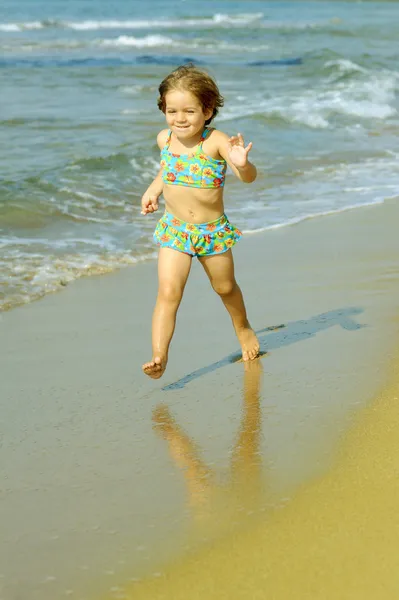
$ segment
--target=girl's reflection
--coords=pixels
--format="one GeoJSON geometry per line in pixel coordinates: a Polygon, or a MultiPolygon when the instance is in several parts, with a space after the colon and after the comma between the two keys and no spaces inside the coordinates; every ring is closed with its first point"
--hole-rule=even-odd
{"type": "Polygon", "coordinates": [[[211,519],[213,532],[236,524],[259,508],[261,492],[261,455],[259,450],[261,429],[261,410],[260,405],[261,377],[263,372],[261,358],[242,363],[244,368],[244,391],[242,420],[240,430],[232,452],[231,474],[226,485],[218,483],[216,473],[206,465],[200,457],[197,447],[171,415],[166,405],[159,405],[153,412],[154,429],[168,442],[169,451],[175,463],[182,471],[187,485],[189,504],[194,516],[202,519],[206,517],[211,519]]]}

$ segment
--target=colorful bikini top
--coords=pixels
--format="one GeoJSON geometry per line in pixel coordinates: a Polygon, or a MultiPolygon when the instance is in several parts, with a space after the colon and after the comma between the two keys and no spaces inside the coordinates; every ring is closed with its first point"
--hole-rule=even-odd
{"type": "Polygon", "coordinates": [[[162,178],[165,183],[169,184],[180,185],[198,188],[216,188],[224,186],[227,165],[225,160],[217,160],[203,153],[202,145],[210,130],[205,128],[197,148],[194,154],[177,155],[170,152],[169,149],[171,137],[171,130],[169,130],[166,143],[161,152],[161,166],[163,170],[162,178]]]}

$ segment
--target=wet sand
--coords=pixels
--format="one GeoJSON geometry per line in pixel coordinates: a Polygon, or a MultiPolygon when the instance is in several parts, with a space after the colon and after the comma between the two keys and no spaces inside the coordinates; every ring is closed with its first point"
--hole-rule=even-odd
{"type": "MultiPolygon", "coordinates": [[[[124,598],[147,599],[236,599],[260,598],[314,600],[314,598],[352,600],[372,600],[379,598],[394,600],[399,597],[399,520],[398,509],[399,487],[399,357],[392,365],[392,382],[379,393],[372,404],[356,418],[328,473],[307,484],[302,485],[285,507],[253,518],[245,529],[228,536],[169,567],[155,579],[149,580],[125,590],[124,598]]],[[[227,495],[225,509],[229,507],[232,495],[227,495]]]]}
{"type": "Polygon", "coordinates": [[[386,583],[388,600],[395,586],[395,518],[390,503],[396,492],[396,482],[385,465],[392,461],[389,423],[396,424],[391,389],[386,394],[387,410],[374,409],[377,396],[390,378],[398,342],[399,252],[399,203],[392,202],[313,220],[291,227],[246,237],[235,252],[238,279],[243,289],[251,320],[266,355],[248,370],[236,360],[239,351],[228,317],[197,263],[193,269],[181,308],[165,378],[155,382],[141,374],[141,364],[150,358],[150,320],[156,292],[156,263],[143,264],[111,275],[79,281],[60,293],[1,315],[1,421],[6,424],[2,434],[2,538],[0,542],[0,588],[3,598],[26,597],[43,600],[69,596],[84,598],[201,597],[248,597],[263,597],[266,585],[270,597],[327,598],[337,584],[343,587],[334,597],[355,598],[363,579],[375,572],[375,586],[368,585],[362,597],[386,583]],[[380,519],[379,509],[384,497],[386,506],[380,519]]]}

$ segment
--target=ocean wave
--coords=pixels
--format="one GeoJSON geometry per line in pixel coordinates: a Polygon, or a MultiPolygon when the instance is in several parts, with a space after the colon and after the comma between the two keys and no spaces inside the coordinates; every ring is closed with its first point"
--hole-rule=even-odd
{"type": "Polygon", "coordinates": [[[125,250],[105,252],[100,243],[94,245],[91,240],[79,239],[74,242],[93,249],[85,254],[67,253],[60,257],[51,252],[45,254],[40,249],[33,254],[23,250],[24,246],[28,247],[37,240],[14,240],[14,248],[4,261],[0,261],[0,269],[2,274],[0,285],[4,292],[0,297],[0,311],[4,311],[38,299],[48,294],[61,290],[69,283],[82,277],[109,273],[118,269],[156,258],[157,253],[149,248],[140,255],[133,255],[132,251],[125,250]],[[24,264],[23,273],[19,266],[24,264]],[[97,246],[97,252],[93,247],[97,246]]]}
{"type": "Polygon", "coordinates": [[[365,68],[347,59],[335,59],[323,62],[320,70],[321,74],[325,73],[327,76],[319,78],[312,88],[299,93],[295,91],[284,95],[276,95],[266,98],[259,93],[241,98],[239,102],[230,102],[219,117],[217,121],[227,121],[239,118],[254,118],[258,117],[270,122],[282,121],[288,124],[299,124],[315,129],[327,129],[333,121],[334,127],[340,127],[335,117],[341,117],[341,126],[347,127],[350,118],[350,125],[354,127],[354,119],[359,125],[362,121],[377,119],[384,121],[397,114],[396,93],[399,87],[399,75],[386,69],[378,71],[365,68]]]}
{"type": "Polygon", "coordinates": [[[339,208],[333,209],[312,213],[306,213],[300,216],[291,218],[281,222],[254,229],[247,230],[243,228],[241,233],[248,235],[258,234],[266,231],[284,228],[299,224],[304,221],[346,212],[365,207],[378,205],[384,203],[385,199],[377,199],[360,205],[358,204],[352,204],[339,208]]]}
{"type": "Polygon", "coordinates": [[[192,18],[188,17],[183,17],[179,19],[170,19],[118,20],[88,20],[72,22],[48,19],[33,22],[11,23],[0,23],[0,31],[7,32],[20,32],[31,29],[53,28],[68,29],[79,31],[89,31],[105,29],[128,29],[132,30],[137,29],[201,27],[220,27],[243,26],[262,21],[263,13],[258,13],[245,13],[233,15],[218,13],[205,17],[192,18]]]}
{"type": "Polygon", "coordinates": [[[14,33],[28,30],[49,28],[60,29],[68,29],[80,32],[102,30],[129,30],[152,29],[191,29],[241,27],[251,26],[271,31],[282,32],[295,32],[302,31],[315,32],[324,31],[333,35],[350,36],[356,36],[357,32],[353,31],[352,24],[347,27],[343,21],[335,19],[328,19],[316,21],[289,21],[276,21],[267,19],[262,12],[237,14],[217,13],[211,15],[199,17],[183,16],[179,18],[133,19],[108,19],[73,21],[66,21],[51,19],[45,19],[41,21],[4,23],[0,23],[0,31],[14,33]]]}
{"type": "Polygon", "coordinates": [[[296,57],[292,58],[287,58],[268,60],[266,59],[249,62],[248,66],[258,67],[267,66],[294,66],[303,64],[303,59],[300,57],[296,57]]]}
{"type": "MultiPolygon", "coordinates": [[[[397,198],[399,193],[397,157],[388,153],[381,157],[367,157],[355,162],[341,162],[341,157],[331,156],[329,161],[322,164],[312,164],[307,168],[304,164],[291,174],[287,181],[262,192],[250,208],[246,207],[245,225],[240,226],[245,233],[258,233],[262,231],[289,226],[306,220],[382,203],[387,200],[397,198]]],[[[240,222],[242,209],[241,207],[229,211],[231,217],[240,222]]]]}
{"type": "Polygon", "coordinates": [[[324,69],[331,69],[336,70],[341,73],[368,73],[367,69],[352,61],[348,59],[340,58],[335,59],[327,61],[324,65],[324,69]]]}
{"type": "MultiPolygon", "coordinates": [[[[120,66],[138,64],[169,65],[176,66],[180,64],[189,63],[200,65],[205,65],[208,61],[187,55],[178,54],[174,55],[162,54],[141,54],[143,55],[132,56],[128,55],[122,56],[106,56],[96,57],[74,58],[40,57],[10,57],[0,59],[0,68],[26,67],[29,66],[37,68],[56,67],[95,67],[120,66]]],[[[303,60],[299,57],[297,58],[287,58],[244,63],[243,65],[250,67],[269,66],[273,67],[278,66],[294,66],[302,64],[303,60]]],[[[149,40],[144,43],[149,46],[149,40]]]]}
{"type": "Polygon", "coordinates": [[[223,52],[239,51],[243,53],[260,52],[270,49],[270,45],[261,42],[257,44],[254,39],[253,44],[243,43],[232,43],[220,38],[201,37],[191,38],[173,37],[156,34],[141,36],[120,35],[114,38],[105,38],[89,39],[83,38],[75,39],[31,40],[24,42],[20,39],[5,43],[0,42],[0,48],[6,51],[16,52],[20,55],[25,52],[36,52],[54,50],[70,50],[86,48],[107,48],[111,50],[115,48],[162,48],[171,47],[183,50],[207,50],[223,52]]]}
{"type": "Polygon", "coordinates": [[[36,41],[32,40],[25,42],[19,39],[17,40],[13,40],[13,43],[4,43],[0,40],[0,49],[10,52],[17,53],[20,55],[27,52],[37,52],[50,50],[72,50],[92,46],[92,43],[88,43],[84,40],[68,40],[62,39],[36,41]]]}
{"type": "MultiPolygon", "coordinates": [[[[156,259],[157,253],[151,246],[150,242],[141,243],[141,249],[134,251],[117,247],[112,236],[102,236],[97,239],[74,237],[62,240],[48,240],[48,238],[23,238],[15,237],[3,238],[0,245],[4,259],[0,263],[0,286],[4,290],[0,300],[0,311],[4,311],[40,298],[50,293],[62,290],[68,284],[82,277],[109,273],[121,268],[142,262],[156,259]]],[[[351,210],[383,203],[385,199],[380,197],[372,200],[314,211],[305,211],[295,216],[281,215],[279,222],[267,223],[260,227],[242,228],[245,235],[258,234],[268,230],[289,227],[310,219],[314,219],[351,210]]]]}
{"type": "Polygon", "coordinates": [[[77,30],[118,29],[143,29],[185,27],[197,27],[244,26],[261,20],[264,13],[247,13],[235,15],[217,13],[208,17],[169,19],[141,20],[129,20],[125,21],[115,20],[72,22],[66,23],[67,27],[77,30]]]}
{"type": "MultiPolygon", "coordinates": [[[[150,35],[142,37],[128,36],[124,35],[113,39],[97,39],[89,44],[109,48],[126,47],[140,48],[149,47],[177,47],[188,50],[200,49],[229,52],[233,51],[248,52],[258,52],[270,49],[270,45],[262,43],[249,45],[248,43],[234,43],[228,42],[222,39],[211,39],[208,37],[188,39],[182,38],[173,38],[156,34],[158,35],[150,35]]],[[[298,64],[298,59],[291,59],[293,64],[298,64]]],[[[290,64],[290,59],[287,59],[286,64],[290,64]]]]}
{"type": "Polygon", "coordinates": [[[95,40],[94,44],[105,47],[133,47],[137,48],[148,47],[157,47],[176,46],[180,45],[178,41],[173,40],[172,38],[160,35],[150,35],[140,38],[129,36],[120,36],[114,39],[95,40]]]}
{"type": "MultiPolygon", "coordinates": [[[[89,189],[82,188],[80,182],[72,173],[70,179],[62,178],[63,186],[55,190],[55,186],[37,178],[28,183],[46,188],[48,202],[50,193],[56,211],[77,222],[60,236],[58,226],[54,229],[53,234],[44,236],[33,226],[31,235],[26,235],[26,224],[22,227],[21,236],[3,234],[0,243],[2,258],[0,264],[0,282],[5,292],[0,301],[0,310],[8,309],[61,289],[70,282],[80,277],[110,272],[121,267],[156,258],[151,243],[152,223],[139,216],[139,203],[132,203],[128,196],[114,189],[112,195],[107,188],[96,185],[93,179],[89,189]]],[[[393,152],[379,157],[367,157],[357,162],[343,163],[339,157],[331,157],[331,162],[299,167],[297,172],[290,174],[286,181],[258,193],[243,210],[241,203],[231,206],[229,212],[247,234],[255,234],[266,230],[292,226],[303,221],[381,203],[387,199],[397,197],[399,192],[397,155],[393,152]]],[[[130,158],[129,164],[135,172],[155,168],[155,160],[139,156],[130,158]]],[[[120,160],[120,154],[93,160],[95,165],[110,166],[113,160],[120,160]]],[[[92,169],[93,164],[81,159],[77,165],[92,169]]],[[[44,210],[41,200],[37,210],[44,210]]],[[[127,156],[122,155],[124,163],[127,156]]]]}
{"type": "Polygon", "coordinates": [[[388,70],[375,71],[366,69],[351,61],[344,59],[330,61],[325,64],[326,69],[335,68],[340,76],[344,73],[345,77],[339,76],[335,78],[330,76],[327,80],[323,89],[311,99],[308,93],[301,98],[305,109],[311,108],[314,113],[321,115],[328,119],[329,115],[339,115],[364,119],[386,119],[396,114],[395,100],[399,79],[397,74],[388,70]]]}
{"type": "Polygon", "coordinates": [[[40,22],[42,21],[32,21],[34,22],[16,23],[0,23],[0,31],[5,32],[18,32],[30,30],[35,30],[44,28],[46,25],[46,21],[40,22]]]}
{"type": "Polygon", "coordinates": [[[144,189],[154,177],[159,169],[159,163],[150,155],[136,154],[114,153],[108,155],[86,157],[67,162],[62,166],[26,178],[5,180],[0,181],[0,220],[3,227],[13,231],[36,230],[53,221],[61,222],[67,220],[86,222],[110,223],[116,227],[130,219],[132,214],[140,204],[132,189],[144,189]]]}
{"type": "Polygon", "coordinates": [[[127,154],[123,153],[116,153],[106,156],[91,157],[79,159],[72,162],[69,166],[72,167],[76,167],[90,171],[90,172],[98,170],[107,170],[116,168],[120,166],[129,166],[131,158],[127,154]]]}
{"type": "Polygon", "coordinates": [[[179,64],[187,63],[204,64],[204,61],[198,59],[190,56],[180,55],[152,55],[147,54],[135,56],[108,56],[96,57],[74,58],[40,57],[24,57],[20,58],[16,57],[0,58],[0,68],[29,67],[35,68],[70,67],[114,67],[138,64],[171,65],[177,66],[179,64]]]}

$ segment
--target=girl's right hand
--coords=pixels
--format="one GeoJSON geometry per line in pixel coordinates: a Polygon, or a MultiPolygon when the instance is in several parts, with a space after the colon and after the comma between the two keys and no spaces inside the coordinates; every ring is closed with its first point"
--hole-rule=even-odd
{"type": "Polygon", "coordinates": [[[149,196],[145,195],[142,197],[141,204],[141,214],[145,215],[151,213],[155,212],[159,207],[158,201],[158,197],[154,195],[149,196]]]}

